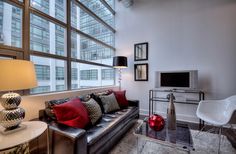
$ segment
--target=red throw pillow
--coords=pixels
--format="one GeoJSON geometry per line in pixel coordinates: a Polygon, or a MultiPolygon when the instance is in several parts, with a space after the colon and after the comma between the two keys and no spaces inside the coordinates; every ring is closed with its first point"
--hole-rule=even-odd
{"type": "Polygon", "coordinates": [[[120,108],[127,108],[128,106],[128,100],[126,98],[126,94],[125,96],[126,91],[125,90],[123,91],[113,91],[115,95],[116,99],[119,104],[120,108]]]}
{"type": "Polygon", "coordinates": [[[72,127],[81,128],[85,128],[90,122],[89,116],[87,110],[81,102],[80,99],[74,99],[62,104],[54,106],[53,105],[53,110],[56,116],[58,123],[61,123],[72,127]]]}

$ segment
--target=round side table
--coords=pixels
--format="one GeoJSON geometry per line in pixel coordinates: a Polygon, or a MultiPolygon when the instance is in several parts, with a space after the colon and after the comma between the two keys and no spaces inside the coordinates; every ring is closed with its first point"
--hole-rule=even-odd
{"type": "Polygon", "coordinates": [[[23,125],[26,125],[26,128],[10,134],[5,134],[7,135],[0,134],[0,151],[2,151],[10,149],[26,143],[27,143],[32,140],[40,136],[47,128],[47,124],[43,122],[39,121],[30,121],[26,122],[22,122],[23,125]]]}

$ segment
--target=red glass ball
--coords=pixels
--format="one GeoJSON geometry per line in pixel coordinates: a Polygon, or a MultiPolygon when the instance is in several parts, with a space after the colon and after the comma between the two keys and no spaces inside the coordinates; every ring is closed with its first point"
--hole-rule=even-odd
{"type": "Polygon", "coordinates": [[[155,114],[150,116],[148,121],[149,125],[150,128],[156,131],[159,131],[163,129],[165,124],[164,118],[162,116],[155,114]]]}

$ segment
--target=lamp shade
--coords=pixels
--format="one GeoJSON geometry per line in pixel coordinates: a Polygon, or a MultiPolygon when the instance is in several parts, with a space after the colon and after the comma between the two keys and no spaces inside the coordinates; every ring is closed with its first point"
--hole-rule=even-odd
{"type": "Polygon", "coordinates": [[[31,61],[21,60],[0,60],[0,91],[7,91],[20,90],[32,88],[37,86],[37,82],[36,78],[34,65],[31,61]]]}
{"type": "Polygon", "coordinates": [[[128,64],[127,66],[127,57],[121,56],[115,56],[117,57],[113,57],[113,67],[116,68],[127,68],[128,64]]]}

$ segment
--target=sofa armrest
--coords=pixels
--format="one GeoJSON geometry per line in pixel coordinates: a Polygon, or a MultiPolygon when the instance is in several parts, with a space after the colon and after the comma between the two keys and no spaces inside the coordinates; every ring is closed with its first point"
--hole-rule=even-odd
{"type": "Polygon", "coordinates": [[[82,154],[87,153],[87,141],[86,130],[77,128],[75,128],[59,124],[55,122],[50,122],[49,125],[49,143],[51,148],[50,149],[50,153],[53,154],[63,153],[72,154],[82,154]]]}
{"type": "Polygon", "coordinates": [[[128,100],[129,106],[134,106],[139,108],[139,100],[128,100]]]}

